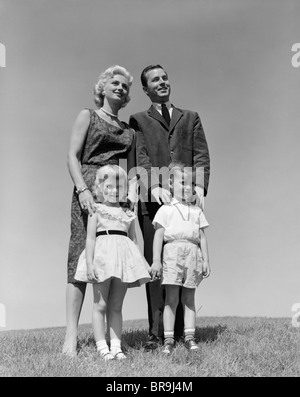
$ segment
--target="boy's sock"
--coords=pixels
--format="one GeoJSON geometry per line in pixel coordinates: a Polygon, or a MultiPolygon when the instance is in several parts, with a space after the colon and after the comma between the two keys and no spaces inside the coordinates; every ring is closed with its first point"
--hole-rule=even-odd
{"type": "Polygon", "coordinates": [[[184,331],[185,342],[187,342],[191,340],[194,340],[195,332],[195,328],[188,328],[184,330],[184,331]]]}
{"type": "Polygon", "coordinates": [[[191,351],[198,350],[199,348],[196,343],[195,338],[195,328],[184,329],[185,341],[186,347],[191,351]]]}
{"type": "Polygon", "coordinates": [[[164,331],[164,345],[169,344],[173,345],[174,343],[174,331],[164,331]]]}

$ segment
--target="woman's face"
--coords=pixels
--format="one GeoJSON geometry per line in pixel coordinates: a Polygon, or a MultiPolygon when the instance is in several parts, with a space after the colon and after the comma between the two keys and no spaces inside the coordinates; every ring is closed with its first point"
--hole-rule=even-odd
{"type": "Polygon", "coordinates": [[[110,78],[105,85],[104,90],[105,94],[104,92],[105,97],[109,100],[114,100],[112,101],[120,102],[120,104],[123,104],[127,97],[129,93],[129,85],[128,81],[126,77],[122,75],[117,74],[110,78]]]}

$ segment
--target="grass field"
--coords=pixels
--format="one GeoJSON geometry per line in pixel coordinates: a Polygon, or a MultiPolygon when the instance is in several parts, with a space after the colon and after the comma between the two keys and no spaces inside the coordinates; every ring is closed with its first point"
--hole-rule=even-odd
{"type": "Polygon", "coordinates": [[[196,340],[199,345],[199,350],[192,353],[188,352],[182,344],[177,345],[171,356],[166,357],[158,350],[151,352],[145,352],[142,346],[147,339],[147,320],[125,321],[122,342],[127,351],[127,360],[119,361],[103,362],[97,354],[91,328],[91,325],[81,325],[79,332],[79,352],[76,358],[65,357],[61,352],[64,336],[65,328],[53,328],[0,332],[0,377],[148,377],[152,378],[167,377],[300,377],[300,329],[292,326],[291,319],[277,318],[206,317],[197,319],[196,340]]]}

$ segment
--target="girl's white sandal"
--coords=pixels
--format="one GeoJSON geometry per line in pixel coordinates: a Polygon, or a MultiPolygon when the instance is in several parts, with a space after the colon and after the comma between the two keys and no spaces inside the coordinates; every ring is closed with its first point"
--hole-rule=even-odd
{"type": "Polygon", "coordinates": [[[114,358],[114,357],[111,353],[110,351],[107,352],[103,354],[104,353],[100,353],[100,355],[104,360],[105,361],[113,360],[114,358]]]}
{"type": "Polygon", "coordinates": [[[117,351],[114,355],[114,357],[115,359],[120,360],[126,359],[126,355],[121,351],[123,350],[117,350],[117,351]]]}

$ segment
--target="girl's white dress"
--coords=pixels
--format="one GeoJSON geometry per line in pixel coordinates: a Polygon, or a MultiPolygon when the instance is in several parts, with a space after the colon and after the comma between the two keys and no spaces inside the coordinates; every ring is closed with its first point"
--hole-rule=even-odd
{"type": "MultiPolygon", "coordinates": [[[[97,236],[96,241],[94,255],[94,264],[97,270],[99,278],[99,283],[113,277],[119,278],[123,283],[128,283],[128,287],[137,287],[151,280],[148,270],[149,266],[144,257],[141,253],[137,245],[128,237],[121,235],[112,234],[97,236]]],[[[120,230],[128,233],[129,227],[136,217],[134,213],[127,209],[113,207],[109,207],[103,204],[97,203],[97,232],[108,230],[120,230]]],[[[75,280],[79,281],[88,282],[87,277],[86,254],[84,249],[79,258],[75,276],[75,280]]]]}

